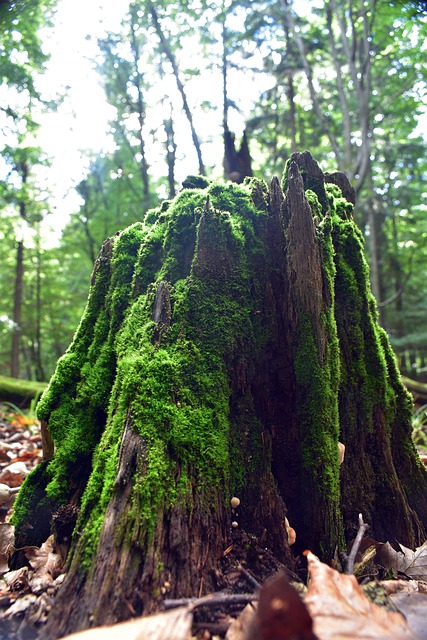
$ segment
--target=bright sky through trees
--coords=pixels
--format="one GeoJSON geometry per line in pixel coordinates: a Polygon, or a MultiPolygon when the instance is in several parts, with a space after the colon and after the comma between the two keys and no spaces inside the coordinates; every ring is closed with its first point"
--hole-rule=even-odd
{"type": "MultiPolygon", "coordinates": [[[[75,211],[80,203],[80,199],[73,188],[84,176],[89,162],[88,156],[90,152],[101,153],[112,149],[112,138],[107,135],[109,121],[112,117],[113,109],[107,102],[94,61],[98,54],[97,39],[105,36],[108,31],[117,32],[128,8],[129,0],[106,0],[99,2],[80,0],[59,0],[52,27],[46,29],[43,39],[45,51],[51,55],[45,74],[39,78],[38,85],[44,97],[54,100],[59,94],[65,96],[56,113],[44,114],[40,119],[42,127],[38,135],[38,143],[52,160],[52,165],[48,172],[48,187],[54,197],[54,207],[65,222],[66,215],[75,211]]],[[[233,111],[231,125],[234,132],[239,136],[243,133],[245,119],[258,95],[274,82],[272,78],[259,74],[248,82],[250,93],[245,88],[241,74],[230,69],[229,76],[230,92],[238,94],[240,113],[233,111]],[[256,81],[256,91],[251,91],[256,81]]],[[[195,115],[197,129],[207,132],[204,143],[209,146],[209,155],[218,159],[221,166],[222,147],[221,116],[219,112],[214,116],[199,109],[195,115]]],[[[202,85],[204,98],[218,104],[222,95],[222,78],[219,70],[209,71],[193,82],[187,82],[186,89],[192,102],[197,105],[202,85]]],[[[193,150],[188,147],[185,119],[182,115],[183,127],[178,126],[176,132],[180,164],[177,170],[177,179],[182,181],[188,174],[196,172],[196,165],[192,157],[193,150]]],[[[181,99],[177,93],[174,78],[165,76],[162,80],[163,85],[157,96],[155,85],[147,99],[156,105],[165,91],[165,82],[170,84],[169,93],[176,109],[175,118],[180,121],[181,99]]],[[[156,149],[151,150],[151,171],[161,176],[165,170],[163,148],[159,148],[156,160],[156,149]]],[[[157,109],[152,116],[152,129],[160,128],[167,114],[157,109]]],[[[194,53],[189,44],[189,61],[194,53]]],[[[232,16],[233,21],[239,20],[239,16],[232,16]]],[[[263,56],[262,52],[257,50],[256,55],[263,56]]]]}
{"type": "Polygon", "coordinates": [[[47,28],[43,37],[44,50],[52,56],[46,66],[46,72],[38,78],[38,86],[45,98],[56,99],[58,94],[63,96],[62,102],[55,113],[47,113],[40,117],[41,129],[38,135],[38,143],[52,160],[52,165],[48,172],[48,186],[53,195],[56,208],[61,208],[61,215],[75,211],[80,200],[72,188],[81,180],[85,173],[87,165],[83,152],[108,150],[109,141],[106,134],[111,108],[106,101],[99,76],[94,67],[94,61],[97,51],[97,38],[105,36],[106,31],[116,29],[124,15],[129,4],[127,0],[105,0],[101,2],[81,0],[59,0],[52,27],[47,28]]]}

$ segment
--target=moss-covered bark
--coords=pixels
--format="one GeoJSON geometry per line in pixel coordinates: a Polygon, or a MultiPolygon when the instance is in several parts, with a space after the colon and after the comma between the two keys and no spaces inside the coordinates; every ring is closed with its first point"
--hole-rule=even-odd
{"type": "Polygon", "coordinates": [[[169,597],[193,595],[215,587],[219,558],[233,540],[232,519],[238,518],[239,528],[254,535],[290,568],[294,565],[283,522],[286,515],[297,532],[297,551],[308,547],[329,559],[351,534],[360,511],[372,526],[374,536],[410,544],[421,541],[427,521],[426,478],[410,439],[410,405],[385,334],[378,325],[359,233],[352,219],[352,189],[343,175],[332,175],[329,184],[308,152],[291,156],[281,188],[276,178],[269,187],[254,178],[239,186],[192,179],[174,200],[146,214],[145,219],[106,241],[95,265],[87,307],[70,348],[61,360],[38,409],[55,443],[54,456],[28,478],[16,502],[14,519],[19,545],[39,543],[37,522],[70,502],[80,508],[69,556],[70,569],[48,623],[50,636],[156,609],[166,589],[169,597]],[[344,466],[338,467],[338,439],[347,446],[344,466]],[[237,515],[228,504],[232,494],[241,499],[237,515]]]}

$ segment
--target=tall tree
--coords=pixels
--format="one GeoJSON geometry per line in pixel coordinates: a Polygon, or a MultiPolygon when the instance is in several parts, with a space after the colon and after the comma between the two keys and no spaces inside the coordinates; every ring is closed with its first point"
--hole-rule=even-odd
{"type": "Polygon", "coordinates": [[[0,7],[0,22],[2,26],[2,35],[0,39],[0,62],[2,70],[1,84],[9,103],[0,107],[0,119],[5,135],[6,142],[0,152],[4,165],[5,177],[2,181],[0,207],[16,207],[19,215],[19,221],[16,239],[16,259],[14,279],[13,310],[9,316],[12,328],[12,338],[10,364],[11,375],[17,377],[20,373],[19,361],[22,331],[22,315],[24,276],[24,239],[25,231],[35,214],[36,204],[31,195],[30,174],[34,166],[42,161],[42,153],[30,143],[37,126],[33,118],[34,106],[41,101],[36,89],[34,78],[36,73],[42,70],[46,57],[42,50],[39,34],[39,29],[46,24],[49,18],[48,8],[54,3],[49,0],[37,0],[31,3],[18,2],[3,2],[0,7]]]}
{"type": "Polygon", "coordinates": [[[146,3],[147,9],[151,16],[155,31],[159,39],[162,51],[170,63],[177,86],[182,99],[183,109],[190,127],[192,140],[197,154],[200,175],[205,175],[205,168],[199,138],[195,128],[192,111],[189,105],[184,84],[181,78],[176,58],[170,45],[160,22],[158,12],[154,4],[148,0],[146,3]]]}

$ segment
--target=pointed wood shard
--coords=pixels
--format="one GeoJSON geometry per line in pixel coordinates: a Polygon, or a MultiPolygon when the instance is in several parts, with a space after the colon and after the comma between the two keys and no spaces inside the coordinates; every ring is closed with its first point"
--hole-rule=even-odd
{"type": "Polygon", "coordinates": [[[318,319],[323,306],[322,291],[322,265],[318,242],[316,238],[312,212],[304,192],[304,183],[297,164],[293,161],[288,168],[288,188],[285,198],[285,216],[289,221],[286,233],[287,245],[287,265],[291,287],[291,299],[290,304],[308,312],[318,319]]]}

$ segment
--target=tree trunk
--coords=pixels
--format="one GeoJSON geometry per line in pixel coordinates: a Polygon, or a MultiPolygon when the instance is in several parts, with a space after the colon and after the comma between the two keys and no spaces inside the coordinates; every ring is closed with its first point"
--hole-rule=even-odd
{"type": "Polygon", "coordinates": [[[176,194],[175,171],[176,159],[177,145],[175,141],[175,134],[173,118],[172,103],[171,105],[171,111],[170,118],[164,120],[163,124],[166,136],[166,141],[165,145],[166,149],[166,159],[168,170],[168,176],[169,198],[172,199],[176,194]]]}
{"type": "Polygon", "coordinates": [[[352,190],[344,175],[325,177],[308,152],[292,154],[281,187],[275,178],[269,187],[255,179],[243,185],[211,183],[181,192],[171,204],[160,207],[152,227],[137,223],[105,242],[95,265],[87,307],[71,347],[61,360],[37,411],[55,442],[55,453],[29,476],[15,503],[16,547],[38,544],[48,535],[50,517],[60,542],[74,528],[69,557],[69,572],[50,613],[45,636],[49,638],[159,609],[164,593],[169,598],[199,595],[227,585],[227,567],[242,561],[258,579],[264,579],[261,558],[267,554],[293,571],[296,555],[308,547],[328,560],[353,537],[359,511],[370,524],[372,537],[413,546],[424,540],[427,521],[427,478],[411,440],[411,398],[403,386],[385,333],[379,328],[359,231],[352,218],[352,190]],[[298,533],[295,547],[289,548],[284,517],[298,533]],[[340,471],[337,442],[346,444],[345,459],[340,471]],[[229,506],[232,495],[241,499],[238,510],[229,506]]]}
{"type": "Polygon", "coordinates": [[[224,130],[224,160],[223,164],[224,168],[224,178],[233,182],[242,183],[246,177],[250,177],[253,175],[251,165],[251,158],[247,138],[246,131],[244,132],[241,144],[238,152],[235,147],[235,136],[226,127],[224,130]]]}
{"type": "Polygon", "coordinates": [[[16,258],[15,277],[13,307],[13,327],[11,353],[11,367],[10,374],[12,377],[19,378],[20,370],[20,361],[19,363],[21,335],[22,296],[24,269],[24,244],[22,239],[17,244],[16,258]]]}
{"type": "Polygon", "coordinates": [[[195,128],[192,112],[189,105],[184,85],[182,81],[175,55],[166,38],[160,23],[156,9],[152,2],[147,2],[147,8],[153,20],[153,24],[157,35],[160,41],[163,52],[170,62],[177,86],[182,99],[184,112],[189,124],[193,143],[197,156],[200,175],[205,175],[205,168],[202,156],[201,144],[195,128]]]}
{"type": "MultiPolygon", "coordinates": [[[[20,365],[19,358],[20,354],[22,309],[24,270],[24,242],[22,238],[17,241],[14,291],[13,296],[13,326],[11,350],[11,369],[10,373],[12,377],[19,378],[20,372],[20,365]]],[[[29,170],[26,160],[17,164],[16,168],[21,180],[22,193],[25,193],[28,178],[29,170]]],[[[21,195],[19,201],[19,211],[22,221],[25,222],[27,218],[27,204],[24,195],[21,195]]]]}

